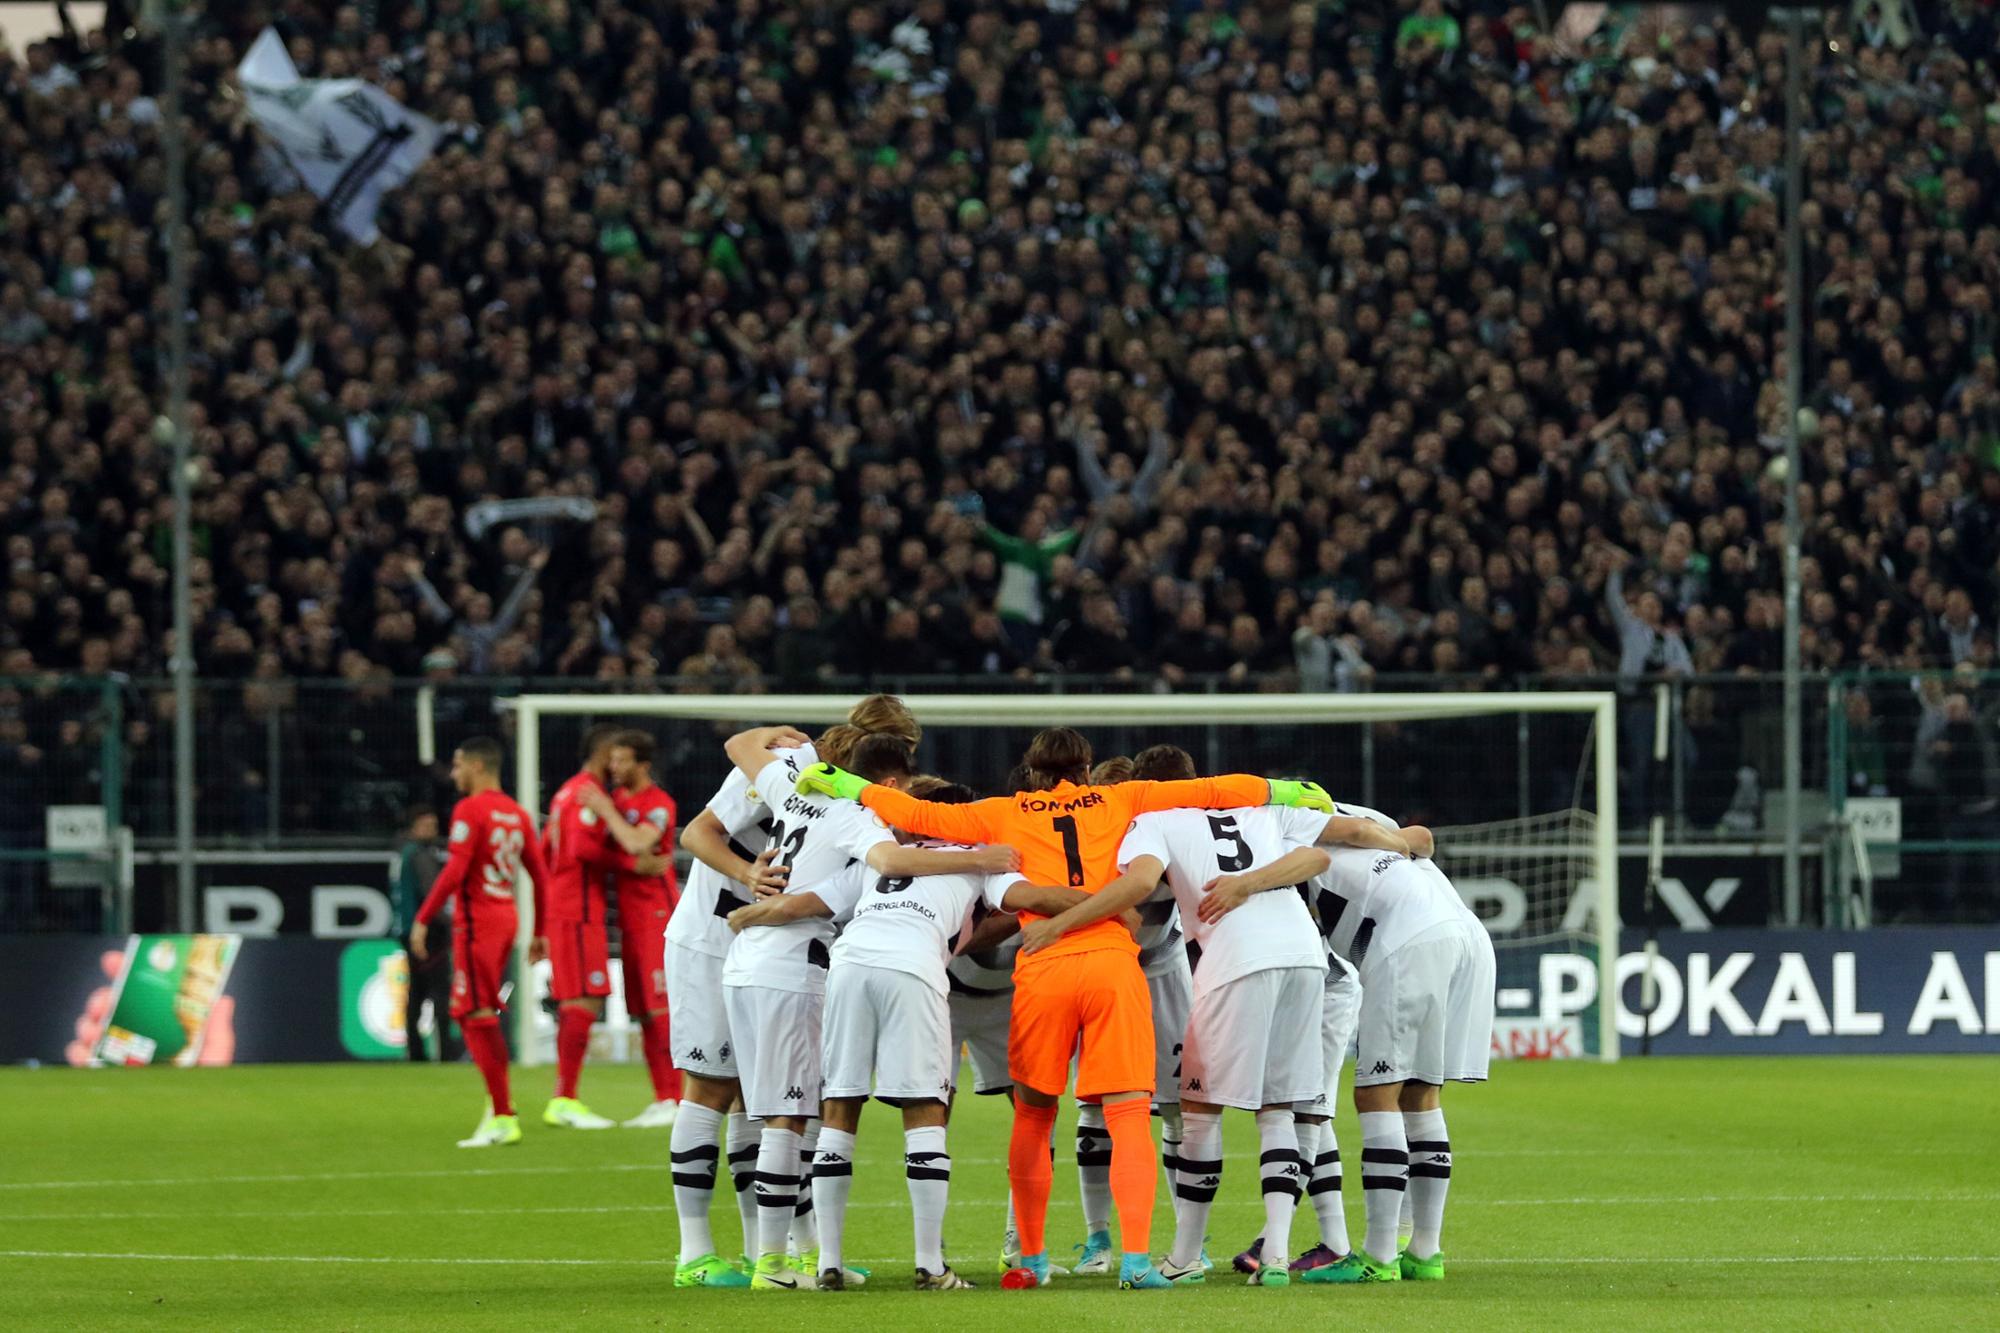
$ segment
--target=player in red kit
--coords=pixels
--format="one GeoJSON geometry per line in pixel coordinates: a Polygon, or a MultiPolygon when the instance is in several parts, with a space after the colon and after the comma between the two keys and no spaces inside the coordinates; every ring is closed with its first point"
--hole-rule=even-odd
{"type": "Polygon", "coordinates": [[[463,797],[452,810],[447,860],[415,918],[410,937],[411,951],[419,961],[427,957],[428,926],[449,899],[454,904],[451,1015],[461,1026],[468,1049],[488,1088],[489,1113],[460,1147],[484,1147],[518,1143],[523,1135],[510,1097],[508,1051],[500,1026],[501,990],[518,931],[515,887],[524,866],[532,881],[536,920],[545,918],[545,890],[551,879],[529,816],[521,806],[499,789],[502,750],[497,740],[476,737],[454,751],[450,776],[463,797]]]}
{"type": "MultiPolygon", "coordinates": [[[[655,1100],[637,1116],[624,1122],[624,1127],[641,1128],[671,1127],[681,1094],[681,1076],[672,1061],[666,980],[665,929],[680,896],[671,860],[654,854],[644,858],[622,858],[615,879],[626,1009],[642,1033],[642,1045],[655,1100]]],[[[643,731],[624,731],[616,738],[609,756],[613,799],[626,824],[657,830],[662,848],[674,845],[677,815],[674,799],[652,779],[655,740],[643,731]]]]}
{"type": "Polygon", "coordinates": [[[623,855],[636,856],[651,852],[659,843],[659,831],[648,825],[626,825],[606,790],[612,745],[622,728],[600,724],[585,734],[582,769],[559,788],[550,803],[543,850],[553,876],[548,895],[548,916],[538,921],[537,936],[545,940],[551,968],[550,994],[557,1004],[557,1077],[554,1093],[542,1116],[547,1125],[578,1129],[609,1129],[616,1123],[592,1112],[576,1097],[591,1027],[601,1016],[610,989],[605,884],[623,855]]]}

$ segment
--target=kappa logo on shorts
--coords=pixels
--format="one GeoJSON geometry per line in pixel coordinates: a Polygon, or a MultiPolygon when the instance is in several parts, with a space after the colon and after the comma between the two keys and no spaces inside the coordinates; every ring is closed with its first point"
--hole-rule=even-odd
{"type": "Polygon", "coordinates": [[[1188,1080],[1185,1085],[1187,1091],[1194,1092],[1199,1092],[1203,1090],[1201,1079],[1196,1079],[1188,1080]]]}
{"type": "Polygon", "coordinates": [[[788,1100],[795,1100],[802,1099],[804,1095],[802,1088],[796,1085],[789,1086],[783,1097],[788,1100]]]}
{"type": "Polygon", "coordinates": [[[1374,1067],[1372,1072],[1377,1075],[1387,1074],[1391,1072],[1391,1065],[1385,1061],[1378,1061],[1374,1067]]]}
{"type": "Polygon", "coordinates": [[[706,1062],[707,1058],[702,1048],[696,1047],[690,1050],[689,1057],[690,1061],[695,1062],[706,1062]]]}

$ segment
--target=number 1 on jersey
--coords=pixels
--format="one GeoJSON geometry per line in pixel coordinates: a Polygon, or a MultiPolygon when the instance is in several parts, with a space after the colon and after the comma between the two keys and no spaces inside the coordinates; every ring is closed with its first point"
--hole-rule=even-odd
{"type": "Polygon", "coordinates": [[[1065,815],[1052,818],[1052,826],[1060,834],[1063,844],[1067,866],[1069,888],[1084,888],[1085,882],[1077,826],[1074,816],[1065,815]]]}

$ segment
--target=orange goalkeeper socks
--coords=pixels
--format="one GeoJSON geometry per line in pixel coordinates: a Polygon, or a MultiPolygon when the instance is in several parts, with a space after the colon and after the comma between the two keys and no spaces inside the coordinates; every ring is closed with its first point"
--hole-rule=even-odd
{"type": "Polygon", "coordinates": [[[1053,1180],[1051,1142],[1056,1113],[1055,1106],[1039,1107],[1017,1102],[1009,1147],[1008,1172],[1022,1254],[1037,1255],[1044,1254],[1046,1213],[1053,1180]]]}
{"type": "Polygon", "coordinates": [[[1150,1133],[1150,1105],[1145,1098],[1105,1104],[1103,1117],[1112,1142],[1110,1185],[1119,1220],[1122,1251],[1127,1254],[1150,1254],[1150,1232],[1156,1198],[1159,1169],[1157,1151],[1150,1133]]]}

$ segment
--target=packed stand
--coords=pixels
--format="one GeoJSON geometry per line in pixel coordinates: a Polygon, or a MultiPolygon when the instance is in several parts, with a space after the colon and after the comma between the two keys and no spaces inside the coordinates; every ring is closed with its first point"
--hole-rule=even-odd
{"type": "MultiPolygon", "coordinates": [[[[294,2],[212,7],[191,52],[196,661],[202,675],[283,690],[288,677],[681,677],[693,689],[804,688],[831,676],[1080,673],[1162,683],[1354,689],[1385,673],[1766,672],[1781,663],[1781,37],[1647,29],[1614,12],[1595,31],[1541,32],[1525,7],[1054,3],[1032,6],[412,0],[341,6],[294,2]],[[447,126],[447,144],[416,181],[388,199],[375,247],[340,241],[248,121],[232,69],[269,19],[306,76],[363,76],[447,126]],[[594,514],[467,527],[477,501],[531,497],[594,501],[594,514]]],[[[1984,7],[1960,2],[1830,24],[1809,69],[1805,664],[1811,669],[1993,666],[2000,471],[1994,28],[1984,7]]],[[[155,432],[167,276],[157,47],[118,26],[0,57],[0,502],[8,568],[0,672],[159,673],[169,653],[167,450],[155,432]]]]}

